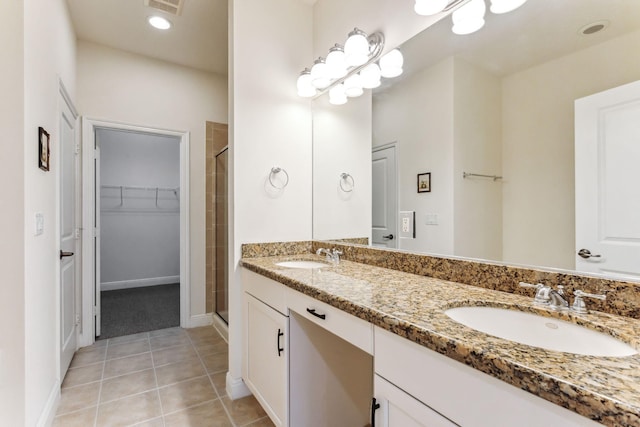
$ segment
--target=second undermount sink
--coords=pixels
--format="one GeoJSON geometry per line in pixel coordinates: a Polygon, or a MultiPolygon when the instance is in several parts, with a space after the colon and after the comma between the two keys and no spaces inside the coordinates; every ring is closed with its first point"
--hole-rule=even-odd
{"type": "Polygon", "coordinates": [[[607,334],[565,321],[520,311],[500,308],[480,306],[466,306],[446,310],[445,314],[457,322],[476,330],[508,340],[527,345],[555,351],[594,356],[611,357],[623,357],[637,354],[636,350],[627,344],[607,334]]]}
{"type": "Polygon", "coordinates": [[[330,266],[328,264],[321,262],[306,260],[293,260],[289,261],[285,261],[276,263],[277,266],[285,267],[289,268],[310,269],[315,269],[330,266]]]}

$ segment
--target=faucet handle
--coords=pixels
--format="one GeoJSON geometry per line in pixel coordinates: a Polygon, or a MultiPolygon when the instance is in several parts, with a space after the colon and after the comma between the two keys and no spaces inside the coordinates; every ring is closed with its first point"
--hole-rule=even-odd
{"type": "Polygon", "coordinates": [[[572,305],[572,311],[573,311],[579,314],[584,314],[588,312],[587,308],[583,298],[585,297],[598,299],[601,300],[606,300],[606,294],[593,294],[585,292],[581,290],[574,290],[574,297],[575,295],[574,301],[572,305]]]}
{"type": "Polygon", "coordinates": [[[332,253],[336,256],[344,255],[343,254],[343,252],[334,248],[332,251],[332,253]]]}

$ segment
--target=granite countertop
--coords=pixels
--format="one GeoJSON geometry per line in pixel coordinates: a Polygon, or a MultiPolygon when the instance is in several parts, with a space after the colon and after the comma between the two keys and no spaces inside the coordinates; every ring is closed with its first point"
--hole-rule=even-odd
{"type": "Polygon", "coordinates": [[[277,266],[277,262],[298,259],[322,261],[324,257],[308,254],[249,258],[242,258],[242,266],[353,315],[463,363],[529,392],[608,426],[640,426],[640,354],[626,357],[599,357],[557,352],[515,343],[471,329],[449,318],[444,312],[451,307],[474,305],[513,308],[586,325],[617,337],[640,350],[640,320],[597,312],[581,315],[554,312],[533,306],[533,298],[456,283],[348,261],[341,261],[339,266],[330,266],[319,269],[296,269],[277,266]]]}

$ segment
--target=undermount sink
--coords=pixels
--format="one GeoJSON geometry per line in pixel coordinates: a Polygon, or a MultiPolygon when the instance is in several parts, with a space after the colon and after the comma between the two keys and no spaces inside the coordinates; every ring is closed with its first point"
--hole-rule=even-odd
{"type": "Polygon", "coordinates": [[[276,263],[277,267],[278,266],[290,268],[309,269],[315,269],[329,266],[329,264],[324,263],[315,261],[305,260],[293,260],[291,261],[285,261],[276,263]]]}
{"type": "Polygon", "coordinates": [[[445,311],[446,315],[457,322],[476,330],[504,339],[527,345],[555,351],[594,356],[611,357],[623,357],[637,354],[636,350],[627,344],[605,333],[595,331],[588,328],[561,320],[520,311],[500,308],[480,306],[466,306],[449,309],[445,311]]]}

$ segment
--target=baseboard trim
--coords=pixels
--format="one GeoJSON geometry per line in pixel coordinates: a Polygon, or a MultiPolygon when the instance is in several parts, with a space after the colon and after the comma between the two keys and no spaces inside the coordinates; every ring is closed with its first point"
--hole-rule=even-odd
{"type": "Polygon", "coordinates": [[[56,381],[53,385],[43,411],[40,416],[38,420],[36,425],[39,427],[43,427],[52,426],[59,405],[60,399],[60,389],[61,387],[60,382],[56,381]]]}
{"type": "Polygon", "coordinates": [[[169,276],[139,279],[110,282],[103,282],[100,287],[101,291],[106,291],[142,287],[180,283],[180,275],[175,276],[169,276]]]}
{"type": "Polygon", "coordinates": [[[226,392],[228,396],[231,400],[235,400],[244,397],[248,396],[252,394],[250,390],[241,378],[233,378],[229,372],[227,372],[226,379],[226,392]]]}
{"type": "Polygon", "coordinates": [[[189,325],[185,326],[188,328],[192,328],[206,326],[211,326],[213,322],[212,316],[211,313],[206,313],[208,314],[203,314],[199,315],[191,316],[189,321],[189,325]]]}

